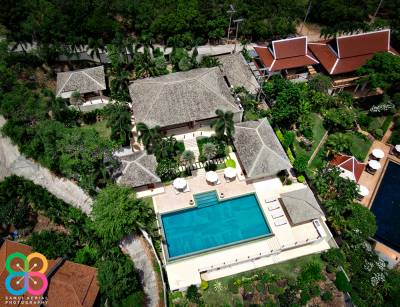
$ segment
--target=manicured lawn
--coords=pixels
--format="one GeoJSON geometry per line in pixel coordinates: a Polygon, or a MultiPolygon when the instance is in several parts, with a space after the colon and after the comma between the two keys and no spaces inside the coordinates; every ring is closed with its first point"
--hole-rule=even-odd
{"type": "Polygon", "coordinates": [[[323,120],[319,115],[315,113],[311,113],[310,117],[312,118],[314,124],[313,127],[313,137],[314,143],[313,141],[312,147],[310,151],[306,151],[305,149],[301,147],[299,142],[296,139],[293,144],[295,152],[296,155],[303,154],[307,155],[309,157],[312,155],[321,140],[326,132],[326,131],[323,125],[323,120]]]}
{"type": "Polygon", "coordinates": [[[99,134],[100,136],[104,138],[109,139],[111,134],[111,130],[110,128],[105,125],[107,125],[107,121],[105,120],[101,120],[103,121],[99,121],[93,124],[87,125],[82,126],[82,129],[88,129],[92,128],[96,130],[99,134]]]}
{"type": "Polygon", "coordinates": [[[360,161],[364,161],[372,144],[372,142],[367,138],[357,133],[351,132],[348,133],[350,134],[352,139],[351,144],[352,144],[350,149],[352,154],[360,161]]]}

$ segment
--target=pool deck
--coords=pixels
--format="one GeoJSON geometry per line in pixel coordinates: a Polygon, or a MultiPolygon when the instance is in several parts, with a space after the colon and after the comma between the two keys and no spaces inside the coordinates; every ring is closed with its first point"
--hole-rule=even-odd
{"type": "MultiPolygon", "coordinates": [[[[367,187],[370,192],[370,194],[362,199],[360,203],[365,206],[369,209],[371,209],[372,205],[386,169],[386,167],[389,161],[392,161],[400,164],[400,159],[393,155],[389,155],[390,146],[380,141],[375,140],[372,145],[370,149],[365,162],[368,162],[368,158],[371,154],[372,150],[377,148],[382,150],[386,154],[380,161],[382,168],[375,173],[375,175],[372,175],[365,171],[362,174],[360,178],[358,183],[367,187]]],[[[388,261],[398,262],[400,259],[400,253],[394,250],[379,242],[376,242],[375,251],[387,258],[388,261]]]]}
{"type": "Polygon", "coordinates": [[[224,178],[223,171],[217,173],[222,184],[216,185],[211,185],[206,182],[204,175],[198,175],[187,179],[190,188],[190,192],[176,194],[175,189],[171,186],[166,186],[164,193],[154,196],[153,201],[156,213],[160,214],[181,209],[192,207],[189,203],[194,194],[217,190],[219,196],[222,191],[226,198],[235,197],[245,194],[252,193],[256,194],[273,235],[273,236],[235,245],[171,261],[163,259],[171,290],[182,290],[193,284],[199,286],[201,279],[209,280],[218,278],[280,262],[329,249],[332,236],[324,222],[326,217],[321,216],[319,220],[327,235],[321,238],[311,222],[295,226],[289,225],[276,226],[265,201],[276,199],[281,193],[304,188],[304,184],[297,183],[287,186],[283,186],[278,178],[262,180],[252,183],[237,180],[227,183],[224,178]]]}

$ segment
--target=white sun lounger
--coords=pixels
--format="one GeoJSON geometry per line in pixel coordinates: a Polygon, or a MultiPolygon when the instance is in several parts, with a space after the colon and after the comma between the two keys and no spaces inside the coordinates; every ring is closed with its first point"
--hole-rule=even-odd
{"type": "Polygon", "coordinates": [[[279,218],[283,216],[284,216],[284,215],[283,211],[277,211],[279,212],[275,212],[271,214],[272,218],[275,219],[279,218]]]}
{"type": "Polygon", "coordinates": [[[283,219],[279,220],[277,220],[274,222],[275,226],[281,226],[287,224],[287,221],[283,219]]]}
{"type": "Polygon", "coordinates": [[[279,208],[280,208],[280,207],[279,203],[276,202],[268,206],[268,210],[271,211],[275,210],[279,208]]]}

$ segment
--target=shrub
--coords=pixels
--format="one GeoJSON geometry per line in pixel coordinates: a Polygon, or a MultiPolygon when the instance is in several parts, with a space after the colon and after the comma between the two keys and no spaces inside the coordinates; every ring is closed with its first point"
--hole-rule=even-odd
{"type": "Polygon", "coordinates": [[[368,114],[361,112],[360,112],[358,116],[358,122],[362,127],[367,128],[370,124],[372,120],[370,116],[368,116],[368,114]]]}
{"type": "Polygon", "coordinates": [[[321,299],[326,302],[327,301],[331,301],[333,297],[332,293],[328,291],[324,292],[321,296],[321,299]]]}
{"type": "Polygon", "coordinates": [[[320,296],[321,292],[321,291],[320,287],[316,284],[313,285],[309,287],[309,292],[312,298],[313,297],[320,296]]]}
{"type": "Polygon", "coordinates": [[[202,290],[206,290],[208,287],[209,286],[207,281],[206,280],[202,280],[200,286],[200,287],[202,290]]]}
{"type": "Polygon", "coordinates": [[[289,147],[286,151],[287,154],[290,162],[293,164],[295,160],[295,159],[292,152],[290,148],[289,147]]]}
{"type": "Polygon", "coordinates": [[[345,256],[342,250],[338,248],[332,248],[321,254],[321,258],[329,264],[335,267],[341,266],[344,265],[345,261],[346,261],[345,256]]]}
{"type": "Polygon", "coordinates": [[[216,171],[217,169],[217,165],[215,163],[209,162],[210,163],[206,163],[205,168],[206,171],[216,171]]]}
{"type": "Polygon", "coordinates": [[[332,108],[325,112],[324,116],[325,122],[331,130],[337,130],[344,129],[344,130],[353,128],[355,120],[355,116],[354,111],[348,108],[332,108]]]}
{"type": "Polygon", "coordinates": [[[49,259],[53,259],[65,256],[69,257],[73,257],[75,252],[74,245],[74,239],[66,234],[53,231],[49,231],[45,231],[37,232],[32,233],[31,237],[29,238],[27,243],[32,246],[33,250],[41,253],[49,259]]]}
{"type": "Polygon", "coordinates": [[[305,181],[305,177],[302,175],[301,175],[297,177],[297,181],[300,183],[306,182],[305,181]]]}
{"type": "Polygon", "coordinates": [[[158,164],[156,170],[157,175],[160,177],[163,182],[172,180],[176,178],[177,176],[177,172],[176,172],[178,164],[174,160],[168,159],[162,159],[158,164]]]}
{"type": "Polygon", "coordinates": [[[229,167],[236,168],[236,164],[235,160],[231,159],[227,159],[225,163],[226,167],[229,167]]]}
{"type": "Polygon", "coordinates": [[[263,293],[265,289],[265,287],[264,283],[260,282],[258,282],[256,286],[257,291],[261,293],[263,293]]]}
{"type": "Polygon", "coordinates": [[[228,288],[229,292],[230,292],[234,294],[238,293],[239,287],[238,283],[233,279],[229,279],[228,282],[228,288]]]}
{"type": "Polygon", "coordinates": [[[308,166],[308,160],[309,160],[308,156],[304,154],[300,154],[295,160],[293,164],[294,169],[298,172],[300,173],[304,173],[307,170],[308,166]]]}
{"type": "Polygon", "coordinates": [[[299,283],[303,285],[306,285],[314,281],[322,280],[324,279],[324,275],[322,273],[322,267],[320,263],[316,262],[312,262],[308,264],[303,268],[299,277],[299,283]]]}
{"type": "Polygon", "coordinates": [[[201,297],[200,293],[198,292],[198,288],[194,285],[192,285],[188,287],[186,294],[187,299],[191,302],[196,304],[200,303],[201,297]]]}
{"type": "Polygon", "coordinates": [[[338,271],[336,274],[335,284],[338,290],[339,290],[343,292],[350,292],[351,290],[351,286],[345,275],[343,271],[338,271]]]}
{"type": "Polygon", "coordinates": [[[283,137],[284,137],[284,144],[285,148],[289,148],[293,143],[295,138],[295,133],[292,131],[286,131],[283,137]]]}

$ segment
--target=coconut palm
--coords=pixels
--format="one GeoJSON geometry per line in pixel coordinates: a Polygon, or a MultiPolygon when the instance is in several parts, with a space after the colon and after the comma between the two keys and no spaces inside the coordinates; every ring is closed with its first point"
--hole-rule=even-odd
{"type": "Polygon", "coordinates": [[[335,133],[331,135],[330,135],[326,143],[329,152],[331,152],[335,154],[340,153],[350,153],[351,140],[350,139],[348,135],[341,133],[335,133]]]}
{"type": "Polygon", "coordinates": [[[203,155],[206,157],[207,161],[207,162],[215,157],[217,153],[217,148],[215,144],[211,143],[205,143],[203,147],[203,155]]]}
{"type": "Polygon", "coordinates": [[[153,153],[154,150],[162,139],[161,135],[161,131],[159,126],[156,126],[152,128],[150,128],[144,123],[138,123],[137,126],[137,130],[139,134],[138,139],[139,142],[141,142],[149,153],[153,153]]]}
{"type": "Polygon", "coordinates": [[[89,38],[88,43],[88,47],[90,48],[90,52],[89,53],[90,57],[94,59],[94,55],[95,56],[99,59],[101,65],[102,63],[101,56],[101,52],[104,52],[105,50],[105,45],[102,39],[101,38],[99,39],[89,38]]]}
{"type": "Polygon", "coordinates": [[[181,158],[182,161],[187,167],[193,164],[195,160],[195,155],[193,151],[189,150],[186,150],[182,153],[181,158]]]}
{"type": "Polygon", "coordinates": [[[173,136],[169,136],[171,137],[164,138],[159,141],[154,145],[153,150],[158,160],[167,159],[172,159],[176,157],[178,150],[179,152],[178,141],[173,136]]]}
{"type": "Polygon", "coordinates": [[[233,119],[234,113],[230,111],[223,112],[225,111],[218,109],[216,111],[217,118],[212,121],[211,124],[211,128],[213,128],[215,132],[217,137],[222,138],[226,136],[228,139],[232,139],[232,138],[234,131],[234,123],[233,119]]]}

